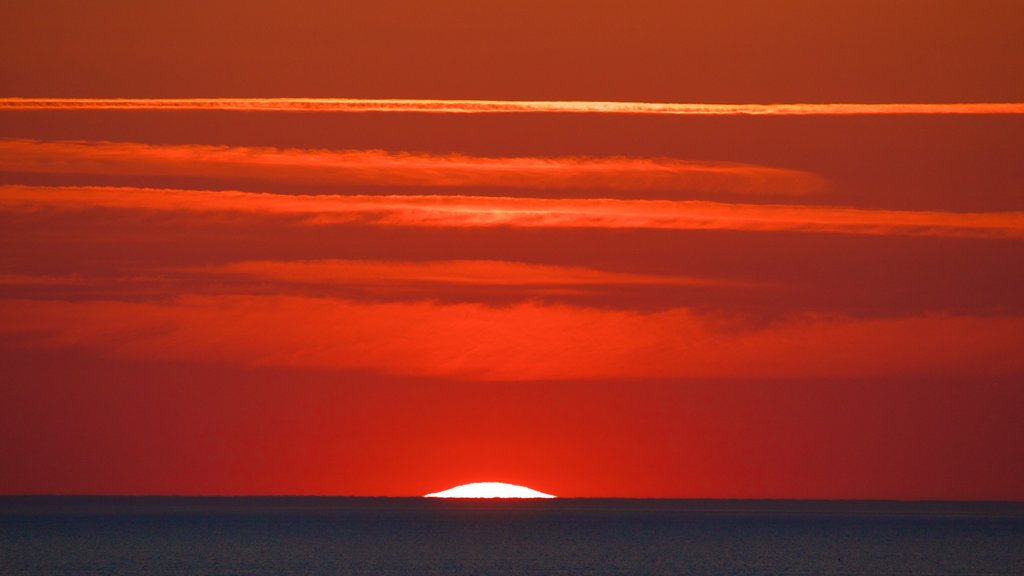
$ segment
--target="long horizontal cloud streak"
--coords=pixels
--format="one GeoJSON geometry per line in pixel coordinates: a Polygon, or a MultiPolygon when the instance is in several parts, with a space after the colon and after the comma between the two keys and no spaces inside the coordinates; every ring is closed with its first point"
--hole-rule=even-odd
{"type": "Polygon", "coordinates": [[[454,227],[595,228],[616,229],[717,230],[1010,238],[1024,238],[1024,212],[956,213],[951,212],[870,210],[826,206],[738,204],[698,201],[591,199],[557,199],[463,196],[440,196],[292,195],[242,192],[100,187],[42,187],[9,185],[0,187],[0,211],[30,211],[45,208],[68,210],[96,208],[208,213],[244,213],[295,218],[302,223],[316,225],[352,223],[377,226],[454,227]]]}
{"type": "Polygon", "coordinates": [[[97,301],[0,300],[0,335],[9,345],[96,349],[120,357],[337,370],[356,370],[408,376],[493,380],[724,377],[778,378],[926,373],[1019,373],[1024,367],[1024,318],[931,316],[862,320],[824,316],[800,317],[767,326],[749,326],[734,318],[697,315],[683,307],[651,313],[529,303],[500,307],[471,304],[438,304],[430,302],[364,303],[333,299],[284,296],[182,296],[168,303],[97,301]]]}
{"type": "Polygon", "coordinates": [[[698,162],[669,159],[542,157],[489,158],[460,155],[439,155],[385,152],[380,150],[317,150],[197,145],[149,145],[140,143],[0,140],[0,170],[43,173],[162,175],[279,180],[289,182],[341,185],[482,187],[534,189],[593,189],[725,192],[741,193],[804,194],[820,191],[825,182],[809,172],[726,162],[698,162]]]}
{"type": "Polygon", "coordinates": [[[219,266],[186,269],[207,278],[232,277],[276,282],[345,285],[374,285],[428,284],[439,285],[510,287],[525,288],[539,286],[593,287],[641,285],[660,286],[739,286],[745,284],[719,279],[612,272],[579,266],[563,266],[489,260],[450,260],[421,262],[348,260],[333,259],[310,261],[252,261],[231,263],[219,266]]]}
{"type": "Polygon", "coordinates": [[[374,112],[459,114],[536,113],[630,114],[711,116],[730,115],[784,116],[827,115],[963,114],[1024,114],[1024,103],[893,103],[871,104],[843,103],[821,104],[724,104],[579,101],[516,101],[482,100],[302,98],[272,98],[110,99],[82,98],[1,98],[0,110],[200,110],[278,112],[341,112],[345,113],[374,112]]]}

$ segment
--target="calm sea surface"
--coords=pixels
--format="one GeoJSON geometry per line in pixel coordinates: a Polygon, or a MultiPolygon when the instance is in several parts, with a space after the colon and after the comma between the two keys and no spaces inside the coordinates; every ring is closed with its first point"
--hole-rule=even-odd
{"type": "Polygon", "coordinates": [[[271,575],[424,574],[465,575],[505,574],[570,575],[644,574],[802,574],[810,575],[851,574],[1024,575],[1024,505],[1001,503],[918,503],[571,499],[511,502],[465,502],[394,498],[192,498],[0,497],[0,575],[271,575]]]}

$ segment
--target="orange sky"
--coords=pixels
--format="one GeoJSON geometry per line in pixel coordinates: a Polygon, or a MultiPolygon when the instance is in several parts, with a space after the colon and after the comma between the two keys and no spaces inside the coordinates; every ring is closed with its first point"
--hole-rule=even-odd
{"type": "Polygon", "coordinates": [[[500,480],[563,496],[750,498],[1024,499],[1024,234],[1024,51],[1024,11],[1018,2],[455,2],[107,3],[5,3],[0,14],[0,493],[419,495],[467,482],[500,480]]]}

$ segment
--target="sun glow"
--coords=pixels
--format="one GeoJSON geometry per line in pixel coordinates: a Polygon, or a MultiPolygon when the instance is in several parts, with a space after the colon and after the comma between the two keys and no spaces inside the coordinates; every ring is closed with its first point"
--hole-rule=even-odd
{"type": "Polygon", "coordinates": [[[555,498],[556,496],[544,493],[522,486],[498,482],[478,482],[458,486],[439,492],[427,494],[424,497],[433,498],[555,498]]]}

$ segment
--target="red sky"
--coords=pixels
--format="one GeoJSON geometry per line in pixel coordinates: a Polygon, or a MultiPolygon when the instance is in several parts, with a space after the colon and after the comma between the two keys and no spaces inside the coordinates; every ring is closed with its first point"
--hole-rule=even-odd
{"type": "Polygon", "coordinates": [[[340,2],[112,2],[5,2],[0,16],[0,493],[418,495],[473,481],[504,481],[563,496],[749,498],[1024,499],[1024,161],[1023,11],[1019,2],[340,2]],[[274,98],[344,98],[314,106],[274,98]],[[219,99],[212,105],[180,105],[179,98],[219,99]]]}

